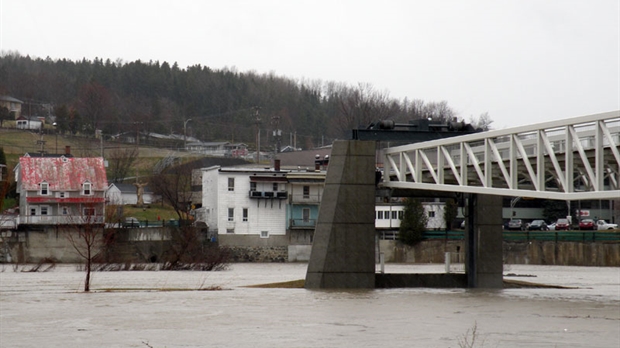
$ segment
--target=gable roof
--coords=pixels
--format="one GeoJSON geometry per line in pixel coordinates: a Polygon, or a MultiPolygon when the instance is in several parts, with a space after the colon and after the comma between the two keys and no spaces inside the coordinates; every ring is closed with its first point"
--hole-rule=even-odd
{"type": "Polygon", "coordinates": [[[101,157],[94,158],[40,157],[20,157],[20,177],[22,189],[29,190],[38,190],[40,183],[45,181],[50,184],[50,189],[56,191],[70,191],[81,190],[83,182],[90,182],[94,190],[103,190],[107,189],[107,178],[103,160],[101,157]]]}
{"type": "MultiPolygon", "coordinates": [[[[117,183],[112,183],[111,182],[110,187],[114,186],[114,187],[118,188],[121,193],[132,194],[137,194],[137,188],[133,184],[117,183]]],[[[144,189],[144,193],[153,193],[153,192],[149,187],[148,185],[143,188],[144,189]]]]}

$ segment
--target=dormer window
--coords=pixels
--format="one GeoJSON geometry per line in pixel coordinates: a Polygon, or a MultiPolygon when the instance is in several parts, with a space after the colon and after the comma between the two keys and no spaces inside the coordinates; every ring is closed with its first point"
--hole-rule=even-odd
{"type": "Polygon", "coordinates": [[[91,183],[87,182],[85,182],[82,187],[83,188],[82,193],[84,195],[91,195],[92,193],[92,187],[91,183]]]}
{"type": "Polygon", "coordinates": [[[40,195],[49,195],[49,183],[45,182],[41,182],[43,183],[40,183],[40,195]]]}

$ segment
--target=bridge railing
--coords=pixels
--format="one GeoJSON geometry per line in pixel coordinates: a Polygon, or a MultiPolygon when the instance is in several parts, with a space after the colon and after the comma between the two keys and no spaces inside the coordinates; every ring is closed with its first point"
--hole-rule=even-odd
{"type": "MultiPolygon", "coordinates": [[[[620,242],[620,230],[614,231],[503,231],[503,237],[504,241],[522,242],[533,241],[558,241],[581,242],[620,242]]],[[[425,231],[423,234],[423,240],[463,240],[465,232],[462,230],[450,230],[448,231],[425,231]]],[[[381,239],[393,240],[397,239],[398,232],[383,232],[380,236],[381,239]]]]}
{"type": "Polygon", "coordinates": [[[384,149],[384,172],[382,185],[386,187],[489,194],[507,196],[518,196],[567,200],[584,199],[612,199],[620,196],[620,111],[605,113],[502,130],[491,131],[384,149]]]}

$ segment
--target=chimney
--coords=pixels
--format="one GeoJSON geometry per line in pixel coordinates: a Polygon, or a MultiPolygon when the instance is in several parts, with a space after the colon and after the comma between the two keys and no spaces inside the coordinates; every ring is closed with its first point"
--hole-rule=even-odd
{"type": "Polygon", "coordinates": [[[280,171],[280,159],[274,159],[274,170],[278,172],[280,171]]]}
{"type": "Polygon", "coordinates": [[[71,153],[71,147],[67,145],[65,147],[65,153],[66,155],[70,155],[71,153]]]}

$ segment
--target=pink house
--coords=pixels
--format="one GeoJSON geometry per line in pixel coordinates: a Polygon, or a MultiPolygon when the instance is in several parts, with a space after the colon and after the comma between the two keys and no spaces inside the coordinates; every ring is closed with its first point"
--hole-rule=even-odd
{"type": "Polygon", "coordinates": [[[76,158],[69,156],[39,157],[22,156],[15,170],[20,211],[18,224],[46,225],[90,223],[104,223],[105,193],[108,187],[103,158],[76,158]]]}

